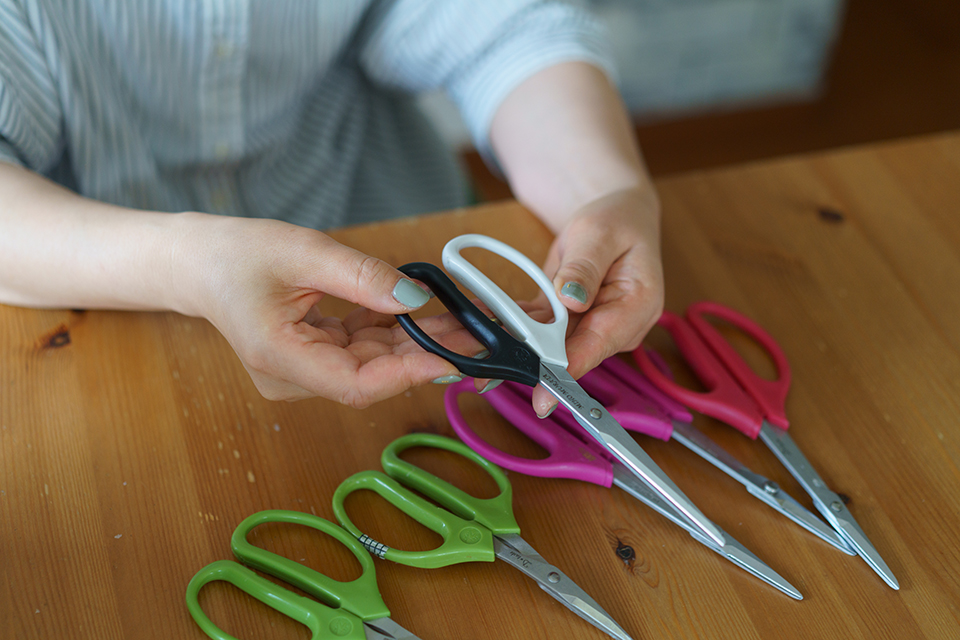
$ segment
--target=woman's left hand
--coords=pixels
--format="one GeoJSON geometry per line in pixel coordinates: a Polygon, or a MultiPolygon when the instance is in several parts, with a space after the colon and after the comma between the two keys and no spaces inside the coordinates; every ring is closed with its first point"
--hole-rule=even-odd
{"type": "MultiPolygon", "coordinates": [[[[580,62],[564,62],[545,68],[526,79],[505,98],[491,121],[490,142],[518,200],[538,216],[557,235],[543,268],[570,314],[567,350],[570,374],[576,379],[615,353],[637,347],[662,311],[664,291],[660,252],[660,205],[636,142],[634,128],[614,86],[599,68],[580,62]]],[[[540,386],[534,390],[533,407],[539,416],[545,416],[558,402],[540,386]]],[[[537,317],[550,316],[545,299],[536,301],[531,312],[537,317]]]]}
{"type": "MultiPolygon", "coordinates": [[[[659,205],[654,192],[630,189],[609,194],[584,206],[572,216],[553,242],[544,267],[547,276],[552,279],[559,298],[570,313],[567,339],[568,371],[575,379],[580,377],[614,354],[636,348],[659,317],[663,308],[664,288],[659,242],[659,205]]],[[[545,416],[557,405],[557,399],[544,389],[538,386],[534,391],[533,406],[538,415],[545,416]]]]}

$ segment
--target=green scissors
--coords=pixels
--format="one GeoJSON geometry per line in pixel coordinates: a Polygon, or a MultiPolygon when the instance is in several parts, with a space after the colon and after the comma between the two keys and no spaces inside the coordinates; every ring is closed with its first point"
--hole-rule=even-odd
{"type": "Polygon", "coordinates": [[[299,512],[280,510],[267,510],[255,514],[242,521],[231,538],[231,546],[237,558],[245,564],[296,586],[321,602],[309,599],[277,585],[237,562],[224,560],[214,562],[200,570],[187,585],[186,602],[191,615],[203,631],[213,640],[237,640],[214,624],[199,606],[198,595],[203,586],[212,581],[227,581],[274,609],[308,627],[314,640],[324,637],[334,637],[346,640],[421,640],[388,618],[391,613],[381,598],[377,584],[373,559],[359,542],[344,529],[325,519],[299,512]],[[249,532],[259,525],[272,522],[298,524],[313,528],[329,535],[348,548],[362,565],[362,575],[349,583],[335,580],[301,564],[251,544],[247,539],[249,532]]]}
{"type": "Polygon", "coordinates": [[[434,434],[410,434],[397,439],[384,450],[380,461],[385,472],[365,471],[350,476],[335,491],[333,499],[334,512],[341,525],[356,536],[368,551],[380,558],[418,568],[437,568],[459,563],[476,561],[491,562],[499,558],[533,579],[541,588],[575,613],[612,637],[622,640],[631,640],[629,635],[585,592],[561,571],[549,563],[520,537],[512,506],[512,487],[504,472],[461,442],[434,434]],[[349,519],[343,504],[348,495],[359,490],[371,490],[423,525],[441,535],[444,542],[434,550],[410,551],[391,548],[367,536],[349,519]],[[488,499],[476,498],[399,457],[400,452],[413,447],[437,448],[457,454],[477,464],[494,479],[500,490],[499,496],[488,499]],[[414,489],[443,507],[439,507],[409,490],[414,489]]]}

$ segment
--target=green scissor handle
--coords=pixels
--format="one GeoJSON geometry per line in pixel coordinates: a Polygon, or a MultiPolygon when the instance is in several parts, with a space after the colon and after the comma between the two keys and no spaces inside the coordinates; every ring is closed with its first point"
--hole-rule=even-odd
{"type": "Polygon", "coordinates": [[[224,561],[215,562],[201,570],[191,581],[187,590],[187,605],[191,614],[207,635],[216,640],[236,640],[217,627],[200,609],[197,598],[200,588],[209,582],[219,580],[229,582],[278,611],[308,626],[316,639],[321,632],[338,637],[364,639],[363,621],[389,617],[390,613],[379,593],[373,560],[356,538],[340,527],[322,518],[298,512],[278,510],[270,510],[255,513],[240,523],[231,538],[231,545],[238,559],[248,565],[296,586],[319,600],[315,602],[276,585],[236,562],[224,561]],[[337,581],[310,568],[251,544],[246,537],[254,527],[268,522],[281,522],[308,526],[329,535],[348,548],[361,564],[362,572],[360,578],[347,582],[337,581]]]}
{"type": "Polygon", "coordinates": [[[414,433],[399,438],[385,448],[381,457],[381,463],[387,475],[427,496],[464,519],[477,522],[489,529],[496,535],[519,534],[520,528],[515,519],[512,506],[512,486],[502,469],[477,453],[463,442],[439,435],[414,433]],[[399,457],[400,453],[413,447],[424,447],[442,449],[459,455],[477,464],[494,479],[500,491],[499,495],[489,499],[475,498],[447,482],[399,457]]]}
{"type": "Polygon", "coordinates": [[[223,631],[204,613],[198,601],[198,593],[205,584],[215,581],[227,581],[279,612],[307,626],[311,633],[312,640],[333,636],[347,640],[365,640],[366,636],[363,623],[358,617],[346,611],[331,608],[282,588],[251,570],[233,561],[219,560],[204,567],[189,582],[186,594],[186,601],[189,612],[203,632],[214,640],[237,640],[237,638],[223,631]]]}
{"type": "Polygon", "coordinates": [[[334,513],[343,527],[357,536],[370,552],[384,559],[419,568],[436,568],[469,561],[495,561],[492,534],[519,533],[519,528],[512,514],[512,488],[503,471],[459,442],[445,437],[427,434],[412,434],[399,439],[387,447],[381,461],[389,476],[375,471],[360,472],[345,480],[336,490],[333,499],[334,513]],[[414,519],[442,536],[443,542],[438,548],[425,551],[409,551],[390,548],[366,536],[350,519],[344,507],[344,501],[349,494],[364,489],[373,491],[414,519]],[[475,498],[431,474],[399,458],[397,453],[415,446],[438,448],[459,454],[477,463],[494,478],[501,490],[501,494],[491,500],[475,498]],[[409,490],[403,484],[416,489],[445,507],[440,508],[409,490]]]}
{"type": "Polygon", "coordinates": [[[495,560],[492,533],[486,528],[463,519],[450,512],[440,508],[402,486],[398,482],[378,471],[363,471],[350,476],[336,490],[333,497],[334,512],[341,525],[356,536],[369,552],[383,559],[418,568],[436,568],[464,562],[479,561],[491,562],[495,560]],[[350,519],[344,507],[344,501],[348,495],[359,490],[371,490],[423,525],[441,535],[444,542],[435,549],[423,551],[408,551],[388,547],[365,535],[350,519]]]}
{"type": "Polygon", "coordinates": [[[339,526],[323,518],[300,512],[281,510],[266,510],[251,515],[238,525],[231,539],[231,546],[238,559],[246,565],[263,571],[299,588],[327,605],[347,610],[366,621],[390,616],[390,612],[379,593],[373,560],[356,538],[339,526]],[[249,532],[259,525],[272,522],[296,524],[307,526],[327,534],[348,548],[361,564],[362,574],[353,581],[345,582],[335,580],[304,565],[251,544],[247,539],[249,532]]]}

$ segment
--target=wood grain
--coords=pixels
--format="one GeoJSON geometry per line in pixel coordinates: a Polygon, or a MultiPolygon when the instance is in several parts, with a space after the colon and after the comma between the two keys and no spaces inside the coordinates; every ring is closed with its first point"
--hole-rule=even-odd
{"type": "MultiPolygon", "coordinates": [[[[794,382],[788,404],[794,438],[834,489],[850,497],[850,508],[901,582],[900,592],[891,591],[861,560],[842,555],[750,498],[732,481],[675,445],[643,440],[646,449],[707,514],[805,593],[804,602],[794,602],[724,561],[618,490],[512,474],[517,516],[527,540],[595,597],[635,638],[946,638],[960,635],[960,428],[960,135],[954,134],[661,179],[668,308],[678,311],[697,299],[715,299],[754,317],[782,344],[793,366],[794,382]]],[[[442,406],[443,388],[429,385],[359,412],[321,399],[288,404],[262,400],[224,339],[207,322],[171,314],[0,309],[0,638],[202,638],[183,605],[186,582],[206,563],[231,557],[228,538],[241,519],[263,508],[294,509],[332,518],[332,490],[351,473],[379,467],[379,452],[391,439],[414,430],[451,434],[442,406]]],[[[379,583],[395,620],[423,638],[605,638],[507,566],[477,564],[427,571],[378,562],[379,583]]],[[[483,232],[515,245],[540,261],[552,239],[546,229],[516,204],[506,203],[333,232],[337,239],[398,265],[413,260],[438,262],[443,243],[462,232],[483,232]]],[[[229,587],[211,585],[201,599],[219,625],[242,638],[307,637],[306,631],[229,587]]],[[[358,574],[355,559],[324,536],[277,525],[256,530],[257,543],[345,580],[358,574]]],[[[436,539],[367,494],[347,503],[358,524],[400,548],[428,548],[436,539]]],[[[695,423],[751,467],[770,477],[809,507],[802,490],[763,447],[700,415],[695,423]]],[[[502,420],[480,402],[463,401],[472,422],[507,446],[534,456],[538,449],[510,434],[502,420]]],[[[534,291],[503,263],[478,256],[475,261],[523,297],[534,291]]],[[[487,491],[476,472],[440,461],[444,475],[479,493],[487,491]]],[[[648,340],[675,362],[671,344],[656,330],[648,340]]],[[[770,366],[747,347],[744,354],[760,368],[770,366]]]]}

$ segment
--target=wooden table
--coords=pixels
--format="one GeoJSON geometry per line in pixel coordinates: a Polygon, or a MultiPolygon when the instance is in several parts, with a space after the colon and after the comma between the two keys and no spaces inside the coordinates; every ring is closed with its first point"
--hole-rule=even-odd
{"type": "MultiPolygon", "coordinates": [[[[698,299],[717,299],[758,320],[782,344],[793,365],[794,382],[788,404],[794,438],[833,488],[849,497],[851,510],[901,582],[901,591],[892,591],[860,559],[842,555],[747,496],[739,486],[678,446],[643,440],[646,449],[707,514],[801,590],[806,600],[794,602],[710,552],[619,490],[513,475],[516,511],[526,540],[572,576],[636,638],[956,638],[960,631],[960,135],[955,134],[662,179],[667,306],[675,311],[698,299]]],[[[415,430],[450,434],[437,385],[421,388],[360,412],[322,400],[275,404],[260,397],[224,339],[207,322],[171,314],[0,309],[0,638],[202,638],[184,606],[184,590],[193,573],[211,561],[230,558],[229,537],[239,521],[258,510],[281,507],[333,518],[330,496],[340,481],[356,471],[379,468],[379,452],[395,437],[415,430]]],[[[379,584],[396,621],[424,638],[605,638],[503,563],[462,565],[427,572],[378,561],[379,584]]],[[[439,261],[442,244],[459,233],[482,232],[512,243],[538,261],[545,255],[551,235],[517,204],[508,203],[335,232],[336,238],[398,265],[413,260],[439,261]]],[[[243,638],[304,637],[304,630],[229,587],[212,585],[202,601],[221,626],[243,638]]],[[[324,536],[278,526],[257,531],[258,543],[344,579],[358,574],[352,557],[324,536]]],[[[365,492],[348,503],[357,523],[399,548],[428,548],[436,538],[365,492]]],[[[811,502],[765,448],[700,415],[695,423],[755,470],[772,478],[808,506],[811,502]]],[[[482,428],[506,430],[480,402],[464,406],[482,428]]],[[[478,494],[489,490],[472,470],[446,469],[478,494]]],[[[478,263],[504,280],[513,276],[500,262],[478,263]]],[[[516,295],[530,295],[533,284],[517,283],[516,295]]],[[[667,341],[655,331],[649,340],[670,350],[667,341]]]]}

